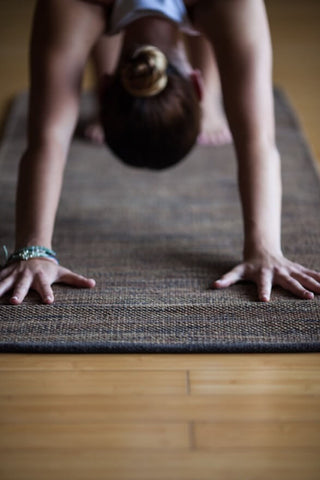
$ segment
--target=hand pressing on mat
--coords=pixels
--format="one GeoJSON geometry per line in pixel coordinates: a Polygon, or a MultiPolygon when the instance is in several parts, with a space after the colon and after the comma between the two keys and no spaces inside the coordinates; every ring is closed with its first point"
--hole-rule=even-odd
{"type": "Polygon", "coordinates": [[[272,285],[278,285],[302,299],[314,299],[314,293],[320,294],[320,272],[308,269],[297,263],[292,262],[280,254],[276,255],[265,254],[263,255],[253,255],[218,279],[212,284],[212,288],[219,289],[228,287],[242,280],[247,280],[256,283],[258,288],[258,297],[260,301],[267,302],[270,300],[272,285]]]}
{"type": "Polygon", "coordinates": [[[20,261],[12,263],[7,266],[0,271],[0,297],[4,295],[7,291],[13,290],[10,299],[10,304],[18,305],[22,303],[30,289],[37,291],[40,296],[43,303],[51,305],[54,301],[54,295],[51,286],[54,283],[63,283],[73,287],[82,288],[91,288],[95,286],[95,281],[75,273],[63,267],[48,259],[33,258],[26,261],[20,261]]]}
{"type": "MultiPolygon", "coordinates": [[[[320,278],[314,273],[285,259],[281,253],[281,176],[280,159],[276,144],[272,76],[272,48],[264,0],[211,0],[188,0],[172,2],[176,16],[164,5],[159,19],[160,2],[149,1],[150,15],[141,10],[140,2],[122,2],[114,0],[87,1],[37,0],[35,11],[30,55],[31,77],[28,123],[28,144],[19,166],[16,215],[16,246],[23,246],[21,256],[44,248],[42,257],[48,253],[43,245],[51,245],[55,220],[69,148],[77,122],[84,69],[91,52],[99,56],[101,63],[97,71],[99,79],[99,109],[106,142],[115,155],[128,165],[158,170],[175,165],[192,149],[199,135],[202,117],[207,124],[207,111],[200,102],[207,104],[210,113],[220,97],[220,81],[222,88],[224,109],[233,140],[237,161],[239,186],[244,224],[244,262],[226,275],[215,286],[223,287],[245,278],[258,283],[260,300],[269,300],[272,284],[279,284],[298,295],[310,298],[318,291],[320,278]],[[188,49],[193,61],[189,61],[180,34],[191,24],[206,40],[197,40],[188,49]],[[271,256],[260,252],[277,252],[271,256]],[[117,34],[122,31],[122,40],[117,34]]],[[[53,302],[51,284],[59,281],[74,286],[93,287],[92,280],[84,279],[50,261],[25,260],[24,256],[14,265],[10,265],[1,272],[0,294],[13,288],[12,303],[21,303],[30,287],[36,289],[47,302],[53,302]]],[[[217,130],[225,130],[220,140],[226,141],[226,124],[221,125],[221,109],[209,118],[210,143],[218,143],[217,130]]],[[[212,168],[206,175],[214,175],[214,150],[212,168]]]]}

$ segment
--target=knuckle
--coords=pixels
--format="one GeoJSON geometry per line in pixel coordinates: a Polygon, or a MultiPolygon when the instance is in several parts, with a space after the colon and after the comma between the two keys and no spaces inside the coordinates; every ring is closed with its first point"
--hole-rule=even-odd
{"type": "Polygon", "coordinates": [[[271,271],[269,267],[263,266],[259,269],[259,274],[260,278],[265,279],[267,279],[270,275],[271,271]]]}
{"type": "Polygon", "coordinates": [[[48,293],[52,293],[52,289],[50,284],[48,282],[44,282],[42,285],[42,290],[47,293],[50,292],[48,293]]]}
{"type": "Polygon", "coordinates": [[[255,265],[251,263],[248,263],[246,264],[244,269],[245,273],[252,273],[256,270],[256,266],[255,265]]]}
{"type": "Polygon", "coordinates": [[[281,266],[275,266],[274,269],[274,273],[279,276],[283,276],[285,272],[285,269],[281,266]]]}
{"type": "Polygon", "coordinates": [[[37,270],[34,274],[35,278],[42,283],[46,280],[46,276],[45,273],[41,270],[37,270]]]}
{"type": "Polygon", "coordinates": [[[25,283],[27,282],[28,278],[28,274],[25,272],[20,272],[16,275],[15,279],[16,283],[19,287],[25,283]]]}
{"type": "Polygon", "coordinates": [[[276,275],[286,280],[290,280],[291,278],[290,274],[287,269],[283,267],[279,267],[275,272],[276,275]]]}

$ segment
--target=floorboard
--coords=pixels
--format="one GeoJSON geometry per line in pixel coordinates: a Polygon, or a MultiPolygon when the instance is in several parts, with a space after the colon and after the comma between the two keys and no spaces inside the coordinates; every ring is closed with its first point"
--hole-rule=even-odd
{"type": "MultiPolygon", "coordinates": [[[[0,479],[5,480],[51,480],[70,478],[74,480],[100,479],[121,480],[254,480],[302,480],[318,480],[320,476],[320,358],[319,354],[229,355],[51,355],[1,354],[0,359],[0,479]]],[[[302,125],[314,153],[320,160],[320,140],[318,127],[320,64],[319,48],[320,40],[320,2],[316,0],[266,0],[274,46],[274,81],[286,90],[301,119],[302,125]]],[[[34,0],[2,0],[1,5],[0,28],[0,61],[2,68],[0,80],[0,126],[3,122],[11,97],[28,86],[27,49],[34,0]]],[[[91,86],[91,73],[87,71],[85,86],[91,86]]]]}

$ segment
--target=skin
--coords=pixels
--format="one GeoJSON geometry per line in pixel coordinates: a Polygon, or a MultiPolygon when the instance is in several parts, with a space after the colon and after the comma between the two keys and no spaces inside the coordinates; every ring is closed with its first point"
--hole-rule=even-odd
{"type": "MultiPolygon", "coordinates": [[[[259,301],[269,301],[272,285],[279,285],[302,299],[312,299],[315,293],[320,293],[320,273],[306,268],[283,257],[280,241],[281,195],[280,158],[275,143],[271,66],[271,50],[269,33],[264,6],[262,0],[199,0],[193,2],[195,24],[214,49],[220,76],[226,114],[232,132],[238,160],[238,176],[243,214],[245,235],[243,261],[212,284],[212,288],[225,288],[243,279],[256,282],[259,301]]],[[[111,2],[88,2],[81,0],[39,0],[36,12],[31,49],[31,91],[27,149],[21,160],[18,183],[16,217],[16,248],[32,245],[42,245],[50,248],[67,154],[77,119],[83,72],[90,53],[101,37],[105,27],[105,5],[111,2]]],[[[54,302],[52,284],[58,282],[77,287],[92,288],[95,284],[94,280],[83,277],[49,260],[34,259],[10,265],[0,271],[0,296],[12,290],[10,301],[13,305],[22,303],[30,288],[36,290],[45,304],[54,302]]],[[[133,24],[125,30],[124,48],[137,40],[156,45],[168,55],[179,60],[180,66],[193,81],[192,70],[182,55],[177,40],[180,36],[172,23],[152,17],[152,21],[133,24]]]]}
{"type": "MultiPolygon", "coordinates": [[[[202,110],[201,132],[198,138],[199,145],[216,146],[228,144],[232,142],[231,134],[223,109],[221,94],[221,88],[218,69],[215,59],[214,53],[208,40],[202,35],[184,35],[182,48],[186,50],[187,55],[193,70],[201,72],[201,91],[202,95],[200,99],[202,110]]],[[[91,57],[94,68],[96,85],[97,85],[97,97],[99,97],[99,83],[103,75],[113,75],[116,68],[123,44],[123,34],[110,37],[105,35],[100,38],[93,49],[91,57]]],[[[97,113],[95,117],[88,123],[84,131],[84,136],[89,140],[97,144],[104,145],[104,132],[97,113]]]]}
{"type": "Polygon", "coordinates": [[[224,288],[244,279],[257,283],[259,301],[270,301],[272,285],[279,285],[301,298],[312,299],[315,293],[320,293],[320,274],[290,261],[283,256],[280,243],[281,227],[281,190],[280,157],[275,144],[275,134],[272,87],[272,56],[269,30],[264,6],[262,2],[254,0],[240,0],[236,2],[228,1],[204,2],[203,9],[198,10],[197,21],[215,49],[221,80],[226,111],[234,140],[238,162],[238,178],[243,210],[245,238],[244,247],[244,261],[212,284],[214,288],[224,288]],[[213,18],[216,23],[213,29],[211,23],[213,18]]]}
{"type": "Polygon", "coordinates": [[[221,95],[221,90],[220,77],[214,53],[209,42],[204,35],[193,36],[185,35],[185,44],[190,61],[193,68],[201,72],[203,87],[202,86],[203,96],[201,100],[202,112],[202,119],[201,132],[198,138],[198,145],[216,146],[228,144],[232,142],[232,138],[230,130],[224,114],[221,95]]]}

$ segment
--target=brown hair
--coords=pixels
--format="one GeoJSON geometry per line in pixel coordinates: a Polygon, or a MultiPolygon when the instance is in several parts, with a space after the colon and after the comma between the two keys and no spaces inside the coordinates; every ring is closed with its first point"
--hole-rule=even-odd
{"type": "Polygon", "coordinates": [[[174,165],[187,155],[195,143],[199,133],[200,123],[200,105],[193,86],[189,80],[179,73],[174,66],[163,61],[164,55],[155,57],[155,47],[140,47],[135,53],[126,58],[117,72],[111,84],[106,90],[102,99],[101,118],[105,133],[106,142],[110,148],[121,160],[132,166],[154,169],[162,169],[174,165]]]}

